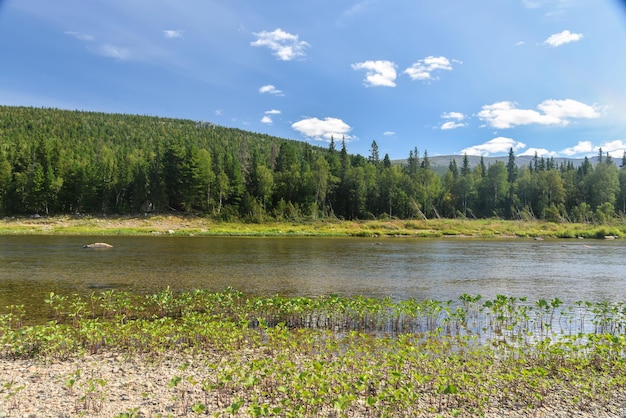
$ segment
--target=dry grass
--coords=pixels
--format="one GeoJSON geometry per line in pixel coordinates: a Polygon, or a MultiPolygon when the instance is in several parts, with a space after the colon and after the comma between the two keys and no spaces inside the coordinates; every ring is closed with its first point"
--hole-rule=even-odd
{"type": "Polygon", "coordinates": [[[539,221],[509,221],[496,219],[474,220],[441,219],[425,220],[390,220],[356,221],[326,220],[294,222],[286,221],[273,221],[262,223],[224,222],[205,217],[166,215],[149,215],[147,216],[120,216],[112,217],[68,216],[16,218],[6,218],[0,221],[0,235],[31,235],[35,234],[76,235],[166,235],[243,236],[345,236],[368,237],[453,237],[508,238],[512,237],[531,238],[597,238],[626,236],[626,225],[621,223],[613,225],[578,224],[570,223],[554,223],[539,221]]]}

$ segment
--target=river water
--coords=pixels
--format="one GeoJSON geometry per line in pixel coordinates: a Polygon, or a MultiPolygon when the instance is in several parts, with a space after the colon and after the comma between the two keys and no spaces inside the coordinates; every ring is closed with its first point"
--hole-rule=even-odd
{"type": "Polygon", "coordinates": [[[334,294],[345,296],[363,295],[377,297],[388,296],[395,300],[415,299],[456,300],[460,294],[482,295],[484,300],[500,294],[518,297],[526,296],[530,300],[559,298],[568,304],[577,301],[626,301],[626,240],[554,240],[441,238],[437,239],[403,238],[374,239],[352,238],[131,237],[17,236],[0,236],[0,308],[13,304],[25,304],[27,311],[43,309],[43,301],[50,292],[65,294],[84,294],[109,288],[142,293],[155,293],[169,286],[174,291],[189,291],[197,288],[220,291],[229,286],[242,292],[257,295],[310,296],[334,294]],[[110,249],[83,249],[82,245],[104,240],[115,247],[110,249]]]}

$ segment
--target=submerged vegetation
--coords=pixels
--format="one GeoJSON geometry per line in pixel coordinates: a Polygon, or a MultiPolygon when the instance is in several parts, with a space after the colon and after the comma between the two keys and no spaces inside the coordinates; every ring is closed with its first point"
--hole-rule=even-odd
{"type": "MultiPolygon", "coordinates": [[[[178,403],[179,415],[198,414],[261,416],[476,416],[505,412],[528,413],[550,410],[616,414],[626,386],[626,304],[581,302],[567,306],[559,299],[533,301],[500,295],[491,301],[465,294],[454,301],[413,300],[397,301],[360,297],[249,297],[232,289],[214,293],[200,290],[175,295],[168,288],[158,294],[143,296],[111,290],[86,296],[50,294],[46,301],[50,314],[48,323],[27,325],[23,306],[9,306],[0,317],[0,354],[8,359],[33,358],[52,362],[110,351],[155,362],[178,352],[196,359],[194,367],[182,367],[166,386],[178,403]]],[[[7,399],[17,393],[10,382],[2,382],[7,399]]],[[[107,384],[92,378],[91,386],[96,392],[107,384]]],[[[80,371],[67,378],[71,387],[80,377],[80,371]]],[[[85,408],[98,408],[96,403],[86,404],[85,408]]]]}

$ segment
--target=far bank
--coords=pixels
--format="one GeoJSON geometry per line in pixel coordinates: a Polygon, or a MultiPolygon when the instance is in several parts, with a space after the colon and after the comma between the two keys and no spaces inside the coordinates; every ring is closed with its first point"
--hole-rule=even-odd
{"type": "Polygon", "coordinates": [[[289,221],[272,221],[261,223],[225,222],[203,217],[176,215],[148,215],[142,216],[108,217],[78,216],[34,217],[5,218],[0,221],[0,235],[169,235],[200,236],[339,236],[370,237],[477,237],[484,238],[513,237],[538,239],[545,238],[569,238],[618,239],[626,236],[626,224],[620,221],[609,224],[558,223],[542,221],[515,221],[495,219],[473,220],[464,219],[390,220],[351,221],[343,220],[324,220],[295,222],[289,221]]]}

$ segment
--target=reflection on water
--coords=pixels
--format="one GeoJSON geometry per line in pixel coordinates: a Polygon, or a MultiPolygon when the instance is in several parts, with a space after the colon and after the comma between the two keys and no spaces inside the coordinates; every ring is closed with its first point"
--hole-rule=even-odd
{"type": "Polygon", "coordinates": [[[557,297],[569,303],[579,300],[598,301],[622,301],[626,299],[625,244],[620,241],[547,240],[543,241],[522,240],[434,239],[292,238],[170,237],[105,237],[25,236],[0,236],[0,306],[23,303],[28,308],[40,306],[49,292],[82,294],[112,288],[143,293],[155,293],[168,286],[174,291],[186,291],[198,288],[220,291],[229,286],[246,293],[258,295],[311,296],[326,294],[375,296],[390,296],[393,300],[415,299],[455,300],[463,293],[483,295],[483,300],[497,295],[526,296],[531,300],[557,297]],[[115,246],[111,249],[98,250],[82,249],[83,245],[97,241],[106,241],[115,246]]]}

